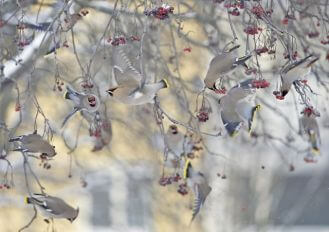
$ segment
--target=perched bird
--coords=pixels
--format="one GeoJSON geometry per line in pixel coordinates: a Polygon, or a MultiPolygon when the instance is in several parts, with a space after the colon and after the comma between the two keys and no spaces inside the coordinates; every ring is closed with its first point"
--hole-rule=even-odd
{"type": "Polygon", "coordinates": [[[51,219],[56,218],[61,218],[69,220],[72,223],[77,217],[79,213],[79,208],[75,209],[69,205],[63,200],[57,197],[55,197],[45,194],[38,194],[34,193],[32,197],[26,197],[25,200],[26,204],[34,204],[41,212],[44,216],[51,219]]]}
{"type": "Polygon", "coordinates": [[[208,183],[208,182],[203,174],[203,173],[195,171],[192,166],[190,160],[187,160],[185,164],[184,172],[183,174],[183,178],[187,181],[187,185],[192,191],[194,195],[194,201],[193,212],[191,222],[193,221],[196,216],[199,212],[211,190],[212,190],[208,183]]]}
{"type": "Polygon", "coordinates": [[[183,153],[188,153],[192,151],[192,148],[193,146],[191,142],[189,137],[184,135],[183,133],[179,131],[177,126],[175,125],[170,125],[166,133],[166,138],[168,146],[169,149],[178,156],[179,156],[183,153]]]}
{"type": "Polygon", "coordinates": [[[14,149],[14,151],[28,152],[31,153],[40,153],[48,157],[52,157],[56,155],[55,149],[54,148],[56,147],[51,145],[38,134],[35,132],[36,133],[25,135],[23,135],[16,137],[10,139],[9,142],[13,142],[17,141],[21,143],[20,144],[19,147],[14,149]]]}
{"type": "Polygon", "coordinates": [[[221,118],[225,128],[228,133],[231,137],[235,136],[239,131],[241,127],[244,123],[246,120],[248,124],[248,131],[251,132],[254,119],[256,111],[260,110],[260,105],[252,105],[245,99],[249,96],[253,95],[255,88],[253,85],[253,79],[249,79],[242,82],[230,89],[226,95],[220,98],[219,102],[221,109],[221,118]]]}
{"type": "Polygon", "coordinates": [[[301,131],[307,135],[311,144],[313,152],[318,153],[320,149],[320,143],[321,145],[319,127],[317,122],[316,117],[319,117],[321,115],[312,107],[307,107],[300,113],[304,115],[300,118],[301,131]]]}
{"type": "Polygon", "coordinates": [[[119,85],[113,88],[111,88],[106,92],[114,99],[125,104],[132,105],[139,105],[149,103],[154,103],[154,98],[159,90],[163,88],[167,88],[169,85],[167,80],[163,79],[156,83],[145,83],[142,87],[140,82],[133,77],[129,78],[129,76],[132,76],[135,71],[129,69],[124,71],[120,67],[116,66],[112,69],[116,80],[125,80],[123,81],[118,81],[121,83],[119,85]]]}
{"type": "Polygon", "coordinates": [[[239,48],[240,46],[241,45],[237,45],[229,50],[229,51],[221,53],[213,58],[210,63],[208,69],[204,82],[207,88],[211,89],[212,90],[216,90],[216,81],[224,75],[227,74],[232,71],[237,67],[240,65],[247,67],[245,63],[252,55],[250,54],[239,58],[235,53],[235,49],[239,48]]]}
{"type": "Polygon", "coordinates": [[[74,104],[74,108],[72,112],[68,115],[65,118],[62,124],[62,128],[63,127],[69,118],[75,113],[82,110],[85,111],[92,113],[97,111],[100,105],[100,101],[98,97],[94,94],[90,94],[80,93],[76,91],[69,86],[66,87],[67,91],[64,96],[66,100],[67,99],[71,100],[74,104]]]}
{"type": "Polygon", "coordinates": [[[168,154],[165,160],[164,165],[165,167],[178,169],[179,168],[183,168],[185,163],[182,157],[190,152],[192,152],[193,144],[189,136],[186,136],[177,129],[179,128],[175,125],[170,125],[165,135],[167,144],[168,154]]]}
{"type": "Polygon", "coordinates": [[[315,57],[312,54],[300,60],[288,65],[281,70],[281,85],[279,95],[283,98],[287,95],[293,83],[297,80],[305,78],[311,71],[311,68],[314,63],[319,59],[319,57],[315,57]]]}

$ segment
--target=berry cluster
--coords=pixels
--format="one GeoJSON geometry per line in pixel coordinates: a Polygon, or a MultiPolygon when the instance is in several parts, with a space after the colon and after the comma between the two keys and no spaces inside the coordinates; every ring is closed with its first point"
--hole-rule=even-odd
{"type": "Polygon", "coordinates": [[[267,47],[265,45],[264,47],[255,49],[255,51],[257,55],[262,55],[260,54],[265,53],[269,51],[267,47]]]}
{"type": "Polygon", "coordinates": [[[94,137],[98,138],[101,137],[101,128],[97,127],[98,128],[93,128],[93,129],[91,128],[89,129],[89,133],[90,137],[94,137]]]}
{"type": "Polygon", "coordinates": [[[259,18],[260,18],[264,15],[266,14],[266,13],[262,6],[260,5],[256,6],[253,6],[251,10],[251,13],[258,17],[259,18]]]}
{"type": "Polygon", "coordinates": [[[215,92],[217,94],[224,94],[222,95],[226,94],[227,91],[225,87],[220,88],[222,89],[216,89],[215,92]]]}
{"type": "MultiPolygon", "coordinates": [[[[298,52],[296,50],[292,55],[292,57],[291,55],[292,60],[296,60],[298,56],[298,52]]],[[[284,53],[284,55],[283,53],[284,59],[290,59],[290,55],[288,53],[284,53]]]]}
{"type": "Polygon", "coordinates": [[[224,4],[224,7],[227,8],[233,8],[238,9],[236,8],[244,9],[245,7],[244,3],[243,2],[240,2],[236,3],[228,3],[224,4]]]}
{"type": "Polygon", "coordinates": [[[244,30],[245,33],[251,35],[255,35],[259,33],[259,31],[263,31],[261,30],[263,29],[255,26],[247,26],[244,30]]]}
{"type": "Polygon", "coordinates": [[[21,110],[21,106],[19,102],[16,102],[15,107],[15,111],[17,112],[21,110]]]}
{"type": "Polygon", "coordinates": [[[157,7],[151,10],[145,10],[144,13],[147,16],[152,16],[158,19],[163,20],[169,18],[169,14],[173,14],[174,9],[175,8],[166,4],[164,4],[160,7],[157,7]]]}
{"type": "Polygon", "coordinates": [[[328,40],[323,39],[319,42],[321,42],[321,44],[325,45],[329,44],[329,35],[325,38],[328,40]]]}
{"type": "Polygon", "coordinates": [[[264,80],[253,80],[252,83],[252,87],[255,88],[259,89],[260,88],[266,88],[270,86],[270,83],[267,81],[263,79],[264,80]]]}
{"type": "Polygon", "coordinates": [[[317,31],[313,32],[309,32],[308,35],[309,38],[316,38],[321,34],[317,31]]]}
{"type": "Polygon", "coordinates": [[[159,184],[162,186],[164,186],[172,184],[174,182],[179,182],[177,181],[181,180],[181,178],[179,174],[177,172],[175,176],[167,176],[169,177],[162,176],[159,180],[159,184]]]}
{"type": "Polygon", "coordinates": [[[187,47],[182,50],[185,52],[186,52],[190,53],[192,49],[191,47],[187,47]]]}
{"type": "Polygon", "coordinates": [[[281,24],[286,25],[288,25],[289,21],[290,20],[286,17],[285,17],[281,20],[281,24]]]}
{"type": "Polygon", "coordinates": [[[188,194],[188,191],[186,183],[182,183],[184,184],[180,184],[178,189],[177,192],[182,195],[184,196],[184,195],[188,194]]]}
{"type": "Polygon", "coordinates": [[[11,188],[10,185],[9,185],[5,183],[6,184],[0,184],[0,190],[5,189],[10,189],[11,188]]]}
{"type": "Polygon", "coordinates": [[[204,110],[200,110],[197,115],[197,117],[200,123],[201,122],[207,122],[205,121],[209,120],[209,112],[204,110]]]}
{"type": "Polygon", "coordinates": [[[273,91],[273,95],[277,98],[276,99],[280,100],[284,100],[284,95],[283,97],[280,91],[273,91]]]}
{"type": "Polygon", "coordinates": [[[234,9],[229,11],[228,13],[234,16],[239,16],[240,14],[240,10],[239,12],[238,8],[234,8],[234,9]]]}
{"type": "Polygon", "coordinates": [[[314,156],[305,156],[304,159],[305,162],[308,163],[317,163],[317,160],[312,157],[314,156]]]}
{"type": "Polygon", "coordinates": [[[132,42],[136,41],[140,41],[140,38],[137,36],[131,35],[133,36],[128,37],[128,38],[123,36],[112,38],[114,39],[110,38],[106,41],[109,43],[113,46],[118,46],[123,45],[127,43],[127,41],[132,41],[132,42]]]}
{"type": "Polygon", "coordinates": [[[84,88],[90,88],[90,89],[94,87],[95,86],[91,83],[87,81],[83,81],[81,84],[81,87],[84,88]]]}
{"type": "Polygon", "coordinates": [[[121,36],[122,37],[116,37],[112,39],[113,38],[109,38],[108,41],[112,46],[117,46],[121,45],[126,44],[126,40],[125,37],[121,36]]]}

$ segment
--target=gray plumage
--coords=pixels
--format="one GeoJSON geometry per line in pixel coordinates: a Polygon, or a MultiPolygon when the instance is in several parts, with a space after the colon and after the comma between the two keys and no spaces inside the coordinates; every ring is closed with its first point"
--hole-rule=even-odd
{"type": "Polygon", "coordinates": [[[239,47],[239,45],[233,48],[227,52],[224,52],[214,57],[211,61],[209,65],[208,69],[204,82],[207,88],[212,89],[212,90],[216,89],[216,81],[224,75],[229,73],[234,70],[234,69],[240,65],[242,65],[246,66],[245,63],[250,57],[251,59],[251,55],[244,56],[239,58],[238,57],[235,51],[235,49],[239,47]]]}
{"type": "Polygon", "coordinates": [[[186,166],[184,170],[184,179],[186,179],[188,187],[191,189],[194,195],[194,199],[193,210],[191,221],[192,222],[200,211],[200,210],[204,204],[207,197],[211,191],[213,189],[209,186],[208,182],[203,173],[195,171],[192,166],[189,160],[186,162],[186,166]]]}
{"type": "Polygon", "coordinates": [[[316,118],[320,115],[315,112],[313,108],[306,107],[302,113],[303,115],[300,119],[300,123],[302,132],[306,134],[307,134],[310,143],[311,143],[312,149],[315,153],[320,151],[320,146],[321,142],[320,137],[320,132],[318,124],[316,118]]]}
{"type": "Polygon", "coordinates": [[[67,91],[65,94],[65,99],[71,100],[74,104],[74,108],[72,112],[66,116],[62,124],[62,128],[65,125],[69,118],[70,118],[77,112],[81,110],[83,110],[91,113],[95,112],[99,109],[100,103],[99,97],[94,94],[91,94],[79,93],[69,86],[66,87],[67,91]]]}
{"type": "Polygon", "coordinates": [[[75,209],[69,205],[63,200],[60,198],[44,194],[33,194],[33,197],[26,197],[25,201],[26,201],[27,204],[34,204],[41,212],[45,217],[50,218],[61,218],[66,219],[72,222],[77,218],[79,212],[79,208],[75,209]]]}
{"type": "Polygon", "coordinates": [[[55,147],[51,145],[39,135],[35,133],[31,134],[25,135],[23,135],[16,137],[10,139],[9,142],[20,142],[19,146],[13,150],[15,151],[19,151],[33,153],[40,153],[49,157],[52,157],[56,155],[55,148],[54,150],[55,147]]]}
{"type": "Polygon", "coordinates": [[[280,88],[281,96],[284,97],[286,96],[291,88],[292,84],[297,80],[305,78],[311,71],[312,66],[319,58],[312,55],[310,55],[298,61],[292,63],[288,65],[281,70],[281,86],[280,88]]]}
{"type": "Polygon", "coordinates": [[[249,79],[240,83],[232,88],[228,91],[227,95],[223,96],[219,101],[221,109],[221,118],[225,128],[228,133],[231,137],[235,136],[239,131],[245,120],[248,124],[248,131],[250,132],[252,128],[252,124],[254,119],[255,113],[260,107],[259,105],[252,106],[246,99],[246,98],[254,93],[255,89],[252,84],[254,79],[249,79]]]}
{"type": "Polygon", "coordinates": [[[113,66],[112,74],[114,78],[117,83],[117,86],[109,89],[107,92],[112,98],[122,103],[132,105],[139,105],[149,103],[154,103],[154,98],[159,90],[163,88],[167,88],[169,83],[164,79],[156,83],[148,83],[142,84],[141,82],[143,79],[142,75],[138,71],[137,69],[133,68],[127,57],[121,51],[120,55],[124,57],[127,61],[126,60],[126,65],[122,68],[118,66],[113,66]]]}

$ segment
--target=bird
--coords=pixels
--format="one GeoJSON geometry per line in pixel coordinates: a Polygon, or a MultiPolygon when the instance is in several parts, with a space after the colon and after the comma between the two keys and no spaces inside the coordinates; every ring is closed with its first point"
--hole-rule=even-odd
{"type": "Polygon", "coordinates": [[[45,156],[49,157],[53,157],[57,154],[55,151],[55,146],[50,145],[47,140],[44,140],[36,131],[32,134],[23,135],[16,137],[11,138],[10,137],[9,142],[20,142],[20,143],[19,147],[14,149],[13,151],[18,151],[32,153],[40,153],[45,156]]]}
{"type": "Polygon", "coordinates": [[[180,156],[183,152],[187,153],[190,152],[191,148],[190,149],[187,145],[189,139],[182,133],[179,130],[177,126],[173,124],[169,126],[167,131],[166,134],[166,139],[169,150],[176,154],[176,156],[180,156]]]}
{"type": "Polygon", "coordinates": [[[65,118],[62,124],[62,128],[65,125],[69,118],[71,118],[73,114],[79,111],[86,111],[90,113],[96,112],[99,109],[100,105],[100,99],[94,94],[80,93],[76,91],[71,87],[68,84],[66,87],[67,91],[64,96],[65,99],[71,100],[74,104],[74,108],[72,112],[68,115],[65,118]]]}
{"type": "Polygon", "coordinates": [[[247,67],[248,66],[244,63],[249,59],[250,59],[252,55],[250,54],[247,55],[239,58],[236,53],[236,49],[240,47],[240,45],[236,45],[228,51],[215,56],[210,62],[206,76],[204,80],[205,85],[208,89],[212,90],[216,90],[216,83],[219,78],[223,77],[223,75],[227,74],[234,70],[234,69],[240,65],[247,67]]]}
{"type": "Polygon", "coordinates": [[[140,105],[148,103],[154,103],[154,99],[158,91],[161,89],[169,87],[169,85],[166,79],[163,79],[155,83],[145,83],[142,87],[140,81],[133,77],[137,71],[137,70],[128,69],[124,70],[118,66],[114,66],[112,73],[114,74],[114,78],[120,83],[115,87],[108,89],[107,92],[112,98],[122,103],[130,105],[140,105]]]}
{"type": "Polygon", "coordinates": [[[254,120],[255,114],[262,107],[258,104],[256,105],[252,105],[245,99],[249,96],[253,95],[255,91],[254,83],[254,79],[247,79],[230,89],[227,94],[220,98],[219,102],[221,109],[221,118],[225,128],[229,135],[229,136],[233,137],[237,134],[244,123],[246,120],[248,124],[248,131],[251,132],[254,120]]]}
{"type": "Polygon", "coordinates": [[[281,83],[279,95],[283,98],[287,95],[290,90],[293,83],[298,80],[304,78],[311,72],[311,68],[314,63],[320,58],[318,57],[314,57],[314,55],[312,54],[298,61],[296,61],[288,65],[281,70],[281,83]]]}
{"type": "Polygon", "coordinates": [[[33,196],[27,197],[25,197],[25,203],[28,204],[34,204],[41,212],[44,216],[51,219],[55,218],[62,219],[66,219],[70,221],[72,223],[77,217],[79,213],[79,207],[75,209],[69,205],[63,200],[60,198],[48,195],[44,193],[34,193],[33,196]]]}
{"type": "Polygon", "coordinates": [[[185,164],[183,176],[184,180],[186,180],[187,184],[187,185],[192,191],[194,195],[194,203],[192,211],[193,211],[191,220],[191,224],[192,222],[195,218],[204,204],[207,197],[211,191],[213,189],[209,186],[208,182],[203,173],[195,171],[193,168],[191,163],[189,159],[187,159],[185,164]]]}
{"type": "Polygon", "coordinates": [[[315,154],[319,153],[321,141],[320,140],[320,132],[318,124],[316,118],[320,116],[319,112],[318,112],[312,107],[309,106],[304,108],[304,110],[300,113],[304,115],[300,118],[301,131],[306,134],[307,134],[309,140],[311,144],[312,150],[315,154]]]}

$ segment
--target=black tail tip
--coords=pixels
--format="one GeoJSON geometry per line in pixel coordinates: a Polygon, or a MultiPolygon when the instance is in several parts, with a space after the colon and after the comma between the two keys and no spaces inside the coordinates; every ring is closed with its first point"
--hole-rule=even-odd
{"type": "Polygon", "coordinates": [[[25,199],[24,200],[26,204],[30,204],[31,203],[31,199],[29,197],[25,197],[25,199]]]}
{"type": "Polygon", "coordinates": [[[67,91],[64,96],[65,99],[70,99],[70,93],[67,91]]]}
{"type": "Polygon", "coordinates": [[[165,79],[163,79],[159,82],[162,82],[164,86],[164,88],[169,88],[170,85],[169,84],[167,80],[165,79]]]}

